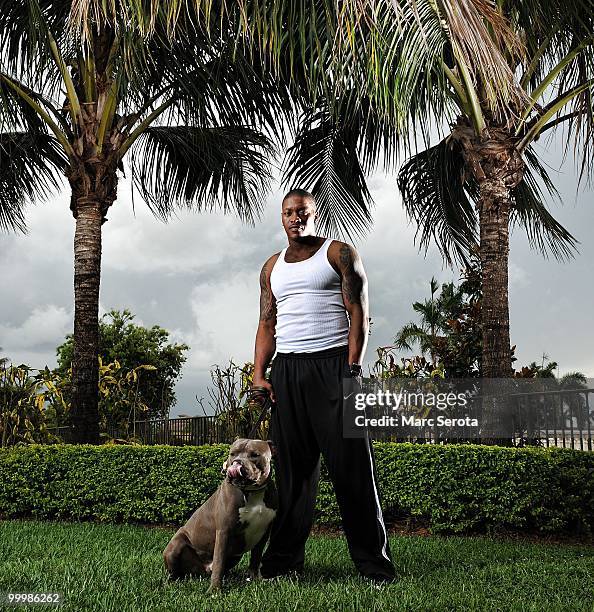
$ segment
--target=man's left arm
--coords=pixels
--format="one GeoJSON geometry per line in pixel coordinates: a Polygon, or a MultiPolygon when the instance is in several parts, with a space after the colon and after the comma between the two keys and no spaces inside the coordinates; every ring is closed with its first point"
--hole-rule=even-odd
{"type": "Polygon", "coordinates": [[[349,364],[362,364],[367,344],[369,328],[369,311],[367,277],[360,256],[352,246],[344,243],[339,243],[338,256],[335,261],[340,271],[342,287],[343,302],[348,313],[350,320],[348,343],[349,352],[348,359],[349,364]]]}

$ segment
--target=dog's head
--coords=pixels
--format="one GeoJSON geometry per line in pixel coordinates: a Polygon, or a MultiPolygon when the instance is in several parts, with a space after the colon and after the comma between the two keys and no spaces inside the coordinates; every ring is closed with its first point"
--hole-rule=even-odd
{"type": "Polygon", "coordinates": [[[232,484],[241,487],[263,485],[270,476],[271,466],[271,459],[275,454],[274,444],[270,441],[246,439],[236,439],[231,446],[228,457],[224,463],[222,472],[232,484]]]}

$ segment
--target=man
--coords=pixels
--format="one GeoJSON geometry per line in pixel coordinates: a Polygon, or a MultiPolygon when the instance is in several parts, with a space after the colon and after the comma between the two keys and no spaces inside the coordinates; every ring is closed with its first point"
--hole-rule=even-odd
{"type": "Polygon", "coordinates": [[[349,376],[359,376],[368,336],[367,280],[361,260],[354,248],[344,243],[317,236],[315,232],[316,208],[313,195],[297,188],[286,195],[282,204],[282,223],[288,238],[288,247],[268,259],[261,271],[260,320],[256,337],[253,385],[267,388],[276,405],[271,417],[271,436],[277,448],[275,471],[279,497],[279,507],[261,569],[263,578],[303,571],[305,543],[312,525],[319,473],[321,451],[334,486],[351,557],[360,573],[376,582],[389,582],[395,577],[379,500],[371,443],[368,439],[344,439],[342,429],[342,379],[349,376]],[[265,379],[266,368],[277,350],[272,366],[270,382],[265,379]]]}

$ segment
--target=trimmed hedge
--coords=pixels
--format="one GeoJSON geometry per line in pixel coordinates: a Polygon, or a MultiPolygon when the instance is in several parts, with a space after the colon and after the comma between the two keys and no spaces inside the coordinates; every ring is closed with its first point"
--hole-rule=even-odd
{"type": "MultiPolygon", "coordinates": [[[[462,532],[491,530],[497,528],[538,530],[550,532],[569,531],[591,532],[594,525],[594,453],[561,449],[524,448],[518,449],[470,445],[437,446],[388,443],[374,443],[380,492],[385,511],[391,515],[408,516],[428,521],[434,532],[462,532]]],[[[200,447],[139,446],[35,445],[0,450],[0,514],[3,518],[31,516],[35,518],[181,524],[215,490],[221,480],[220,470],[229,446],[220,444],[200,447]]],[[[317,503],[317,524],[336,525],[340,520],[332,487],[323,468],[317,503]]]]}

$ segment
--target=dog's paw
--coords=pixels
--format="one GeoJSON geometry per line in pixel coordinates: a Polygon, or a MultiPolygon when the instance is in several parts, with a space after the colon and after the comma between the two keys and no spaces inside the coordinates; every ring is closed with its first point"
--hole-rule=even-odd
{"type": "Polygon", "coordinates": [[[215,585],[211,584],[208,589],[206,593],[206,595],[210,595],[211,597],[215,597],[219,595],[221,592],[221,586],[219,585],[215,585]]]}

